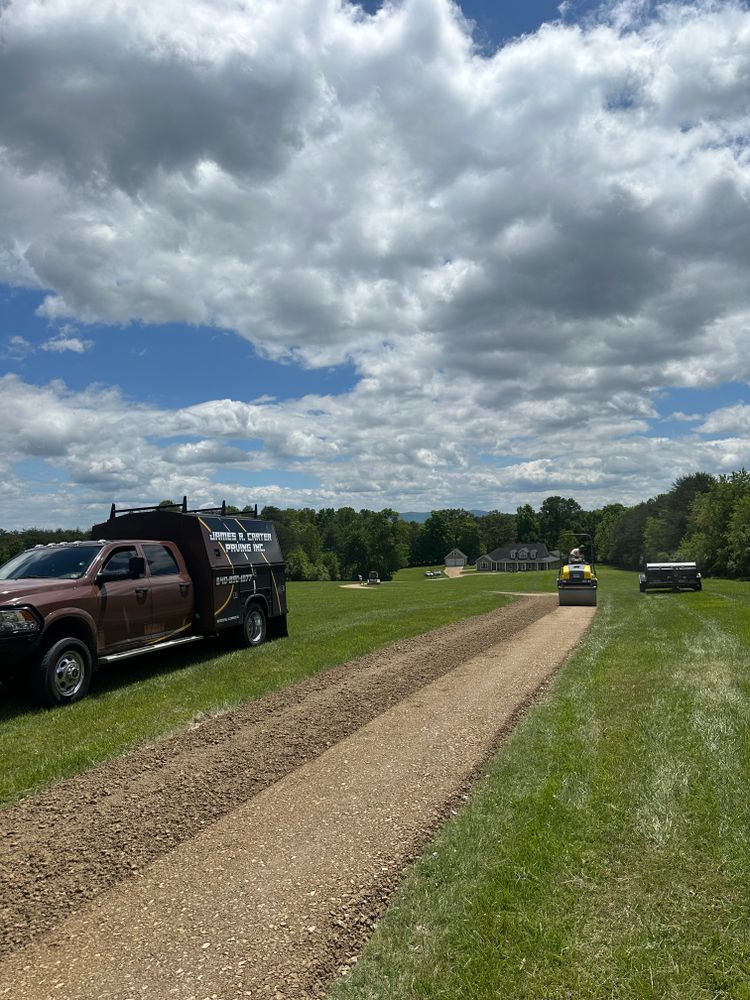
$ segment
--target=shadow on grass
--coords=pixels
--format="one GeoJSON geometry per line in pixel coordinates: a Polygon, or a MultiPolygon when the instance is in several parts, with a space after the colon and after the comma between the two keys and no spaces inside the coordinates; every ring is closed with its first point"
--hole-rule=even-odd
{"type": "Polygon", "coordinates": [[[665,588],[660,590],[653,590],[641,591],[639,595],[645,598],[666,597],[676,598],[681,596],[703,592],[694,588],[687,588],[677,589],[665,588]]]}
{"type": "Polygon", "coordinates": [[[9,681],[0,682],[0,721],[14,718],[27,713],[35,708],[31,701],[31,697],[22,688],[19,684],[9,681]]]}
{"type": "MultiPolygon", "coordinates": [[[[87,700],[103,697],[110,693],[160,676],[164,677],[192,667],[213,661],[219,656],[239,647],[226,638],[209,638],[180,648],[167,651],[155,651],[112,663],[100,665],[93,676],[87,700]]],[[[34,712],[45,712],[51,710],[38,705],[22,679],[17,681],[0,683],[0,722],[34,712]]],[[[65,705],[51,709],[56,711],[65,711],[65,705]]]]}
{"type": "MultiPolygon", "coordinates": [[[[211,663],[220,657],[245,648],[235,637],[226,634],[207,637],[194,643],[167,650],[156,650],[111,663],[100,664],[94,674],[86,700],[101,698],[113,692],[160,677],[164,678],[195,666],[211,663]]],[[[0,722],[34,712],[64,711],[66,706],[57,706],[52,709],[37,704],[25,681],[0,682],[0,722]]],[[[265,644],[275,643],[284,637],[268,634],[265,644]]]]}
{"type": "Polygon", "coordinates": [[[225,641],[218,639],[209,638],[177,649],[147,653],[123,660],[101,665],[94,675],[88,697],[98,697],[133,684],[149,680],[155,677],[173,674],[188,668],[215,660],[217,656],[230,652],[236,647],[225,641]]]}

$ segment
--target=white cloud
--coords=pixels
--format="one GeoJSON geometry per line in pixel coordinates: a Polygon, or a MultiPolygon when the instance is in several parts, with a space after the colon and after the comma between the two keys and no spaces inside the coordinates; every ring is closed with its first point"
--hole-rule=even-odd
{"type": "Polygon", "coordinates": [[[704,418],[699,414],[687,414],[681,411],[675,411],[664,418],[665,420],[681,422],[699,422],[704,418]]]}
{"type": "Polygon", "coordinates": [[[11,335],[7,341],[7,347],[5,353],[6,356],[15,360],[21,360],[34,350],[33,345],[25,338],[19,335],[11,335]]]}
{"type": "Polygon", "coordinates": [[[84,339],[60,330],[55,336],[44,341],[37,345],[19,335],[14,335],[8,338],[5,356],[14,360],[22,360],[39,350],[46,352],[59,353],[70,352],[76,354],[81,354],[94,347],[94,340],[84,339]]]}
{"type": "MultiPolygon", "coordinates": [[[[186,470],[194,468],[194,489],[213,494],[216,469],[285,469],[307,474],[316,486],[274,494],[301,502],[422,502],[427,506],[464,497],[469,473],[478,505],[507,506],[571,480],[561,467],[569,453],[579,456],[585,498],[637,500],[705,462],[719,469],[745,452],[730,428],[726,445],[690,434],[681,440],[647,438],[656,388],[750,381],[750,291],[745,277],[750,249],[750,13],[740,1],[660,4],[615,3],[598,22],[550,24],[488,56],[474,47],[466,23],[450,0],[402,0],[369,17],[340,0],[170,0],[146,6],[125,0],[12,0],[3,7],[0,94],[0,280],[50,291],[40,314],[55,322],[189,322],[234,330],[265,355],[318,367],[353,360],[361,381],[347,398],[207,402],[158,413],[160,433],[196,439],[159,447],[148,436],[153,410],[123,402],[116,391],[74,399],[62,386],[19,389],[18,455],[56,456],[75,483],[182,494],[186,470]],[[114,451],[128,427],[136,444],[127,458],[94,456],[79,419],[95,423],[114,451]],[[249,437],[262,444],[249,453],[232,442],[249,437]],[[36,412],[42,400],[59,418],[36,412]]],[[[42,349],[82,353],[92,342],[64,329],[42,349]]]]}
{"type": "Polygon", "coordinates": [[[92,521],[114,500],[135,505],[188,494],[198,505],[219,502],[355,507],[417,509],[456,505],[513,510],[521,502],[539,503],[552,492],[572,495],[589,509],[618,498],[630,504],[664,489],[675,479],[698,468],[723,473],[750,463],[750,435],[746,433],[749,407],[717,412],[695,433],[680,439],[648,436],[647,413],[634,396],[611,399],[606,416],[600,418],[594,408],[574,414],[557,413],[554,401],[538,408],[521,400],[500,414],[491,413],[447,376],[436,375],[423,391],[384,400],[374,385],[364,382],[343,397],[310,396],[286,402],[247,403],[228,399],[174,410],[135,404],[112,390],[94,388],[74,393],[59,381],[38,388],[10,375],[0,380],[4,411],[8,469],[21,459],[37,461],[50,477],[67,485],[64,495],[31,494],[20,478],[4,503],[5,524],[80,523],[80,511],[88,499],[92,521]],[[270,485],[249,487],[260,472],[270,485]]]}
{"type": "Polygon", "coordinates": [[[78,354],[82,354],[93,346],[94,342],[90,340],[62,334],[48,340],[41,344],[41,349],[48,352],[61,353],[68,351],[78,354]]]}
{"type": "Polygon", "coordinates": [[[716,410],[705,419],[697,429],[701,433],[711,435],[723,434],[742,435],[750,439],[750,406],[745,404],[738,404],[716,410]]]}

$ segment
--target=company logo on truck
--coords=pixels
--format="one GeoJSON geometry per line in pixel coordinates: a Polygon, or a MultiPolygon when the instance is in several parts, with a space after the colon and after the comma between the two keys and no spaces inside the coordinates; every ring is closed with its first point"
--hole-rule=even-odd
{"type": "Polygon", "coordinates": [[[224,531],[212,531],[209,536],[210,541],[221,543],[227,553],[238,553],[242,554],[251,553],[265,553],[265,544],[274,540],[270,532],[224,531]]]}

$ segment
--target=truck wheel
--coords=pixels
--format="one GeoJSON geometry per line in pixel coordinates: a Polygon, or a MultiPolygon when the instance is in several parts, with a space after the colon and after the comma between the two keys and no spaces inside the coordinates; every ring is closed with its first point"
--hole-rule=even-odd
{"type": "Polygon", "coordinates": [[[35,678],[35,694],[42,703],[49,706],[71,703],[84,697],[88,691],[92,674],[92,659],[90,651],[84,642],[74,638],[63,638],[54,643],[44,652],[39,663],[35,678]]]}
{"type": "Polygon", "coordinates": [[[259,646],[265,641],[267,632],[267,623],[266,616],[262,607],[256,603],[252,603],[247,608],[243,625],[242,633],[243,645],[250,647],[259,646]]]}

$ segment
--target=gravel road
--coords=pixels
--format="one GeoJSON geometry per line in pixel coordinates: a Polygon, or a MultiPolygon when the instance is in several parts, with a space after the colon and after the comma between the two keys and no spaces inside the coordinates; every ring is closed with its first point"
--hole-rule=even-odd
{"type": "Polygon", "coordinates": [[[584,634],[594,609],[558,608],[555,596],[520,599],[514,606],[405,641],[322,674],[59,785],[0,813],[0,996],[32,1000],[54,997],[119,1000],[145,996],[162,998],[317,997],[357,954],[404,869],[527,704],[584,634]]]}

